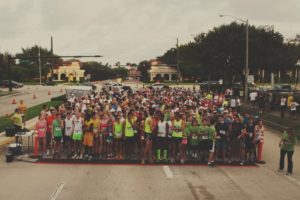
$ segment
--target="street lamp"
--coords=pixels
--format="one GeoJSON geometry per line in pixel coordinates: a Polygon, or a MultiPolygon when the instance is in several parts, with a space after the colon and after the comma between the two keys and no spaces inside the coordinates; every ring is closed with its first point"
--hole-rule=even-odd
{"type": "Polygon", "coordinates": [[[298,60],[296,64],[296,69],[297,75],[296,73],[297,79],[296,85],[297,87],[299,82],[300,76],[300,60],[298,60]]]}
{"type": "Polygon", "coordinates": [[[240,21],[246,24],[246,52],[245,69],[245,76],[244,93],[244,98],[246,103],[248,99],[248,83],[249,67],[248,65],[249,61],[249,47],[248,49],[249,43],[249,28],[248,19],[243,19],[230,15],[218,15],[221,17],[230,17],[240,21]]]}

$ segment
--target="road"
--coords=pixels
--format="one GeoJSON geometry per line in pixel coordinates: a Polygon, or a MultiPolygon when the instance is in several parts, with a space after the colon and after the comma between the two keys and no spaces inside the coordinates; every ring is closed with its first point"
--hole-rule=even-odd
{"type": "Polygon", "coordinates": [[[13,96],[6,96],[0,97],[0,116],[4,116],[4,115],[13,113],[15,108],[16,108],[17,104],[16,104],[12,104],[12,100],[15,99],[16,103],[18,103],[22,99],[27,106],[28,107],[29,107],[43,103],[48,101],[52,98],[61,95],[65,92],[64,89],[68,86],[64,85],[51,86],[29,85],[25,85],[25,86],[21,88],[15,89],[14,90],[19,92],[19,93],[13,96]],[[32,98],[35,93],[36,99],[32,98]],[[47,94],[50,92],[50,95],[47,94]]]}
{"type": "Polygon", "coordinates": [[[276,172],[278,167],[279,151],[278,145],[279,135],[267,129],[265,138],[264,153],[263,157],[267,164],[256,167],[220,167],[210,168],[206,166],[169,166],[103,165],[85,165],[37,164],[21,162],[5,163],[3,153],[2,154],[0,164],[0,199],[8,199],[12,200],[17,199],[31,200],[36,199],[61,199],[67,200],[82,199],[126,199],[130,200],[139,199],[147,199],[151,200],[156,199],[170,199],[174,200],[181,199],[201,200],[230,199],[247,200],[251,199],[280,200],[295,200],[300,198],[300,158],[299,154],[300,150],[299,146],[296,147],[296,151],[294,157],[294,173],[290,178],[284,175],[276,172]]]}

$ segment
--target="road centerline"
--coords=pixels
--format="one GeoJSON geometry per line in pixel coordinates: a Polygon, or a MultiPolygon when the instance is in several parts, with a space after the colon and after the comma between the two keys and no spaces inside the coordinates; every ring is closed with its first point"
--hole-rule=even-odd
{"type": "Polygon", "coordinates": [[[62,182],[56,186],[55,190],[54,190],[49,198],[49,200],[56,200],[58,196],[61,192],[65,184],[65,182],[62,182]]]}
{"type": "Polygon", "coordinates": [[[168,179],[172,179],[174,176],[170,168],[169,167],[169,166],[164,165],[163,167],[162,165],[165,174],[168,179]]]}

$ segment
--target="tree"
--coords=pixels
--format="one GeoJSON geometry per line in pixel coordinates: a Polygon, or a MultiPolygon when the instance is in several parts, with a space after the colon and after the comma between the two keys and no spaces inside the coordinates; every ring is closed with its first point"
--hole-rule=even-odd
{"type": "MultiPolygon", "coordinates": [[[[194,41],[180,46],[178,49],[180,70],[183,76],[188,78],[200,76],[202,80],[224,79],[227,82],[243,81],[244,77],[245,59],[245,39],[246,29],[245,24],[240,24],[233,22],[233,23],[216,27],[206,33],[202,33],[194,37],[194,41]]],[[[269,73],[266,74],[271,74],[270,72],[278,70],[295,69],[295,64],[300,55],[299,50],[299,43],[298,45],[292,40],[293,44],[289,43],[284,43],[284,38],[279,32],[258,28],[254,26],[249,26],[249,64],[250,74],[256,74],[257,78],[259,78],[258,73],[259,69],[263,69],[269,73]]],[[[171,48],[164,53],[163,55],[158,57],[159,60],[168,64],[173,64],[176,59],[176,49],[171,48]]],[[[270,81],[270,75],[266,78],[270,81]]]]}
{"type": "Polygon", "coordinates": [[[138,65],[138,69],[141,73],[141,81],[142,81],[146,82],[150,80],[149,77],[148,70],[150,70],[151,66],[150,62],[145,60],[143,61],[141,61],[138,65]]]}

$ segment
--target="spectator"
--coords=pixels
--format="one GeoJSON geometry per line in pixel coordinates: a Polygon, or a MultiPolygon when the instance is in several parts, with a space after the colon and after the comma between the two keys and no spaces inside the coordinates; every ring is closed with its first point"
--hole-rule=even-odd
{"type": "Polygon", "coordinates": [[[291,175],[293,171],[293,163],[292,159],[294,152],[294,147],[297,143],[297,138],[293,129],[289,129],[286,131],[283,132],[282,137],[279,143],[280,151],[280,159],[279,168],[278,172],[283,172],[284,166],[285,155],[287,154],[288,162],[288,166],[287,175],[291,175]]]}
{"type": "Polygon", "coordinates": [[[282,96],[281,95],[280,102],[280,106],[281,114],[281,118],[284,118],[285,114],[286,104],[287,106],[287,101],[286,97],[282,96]]]}

